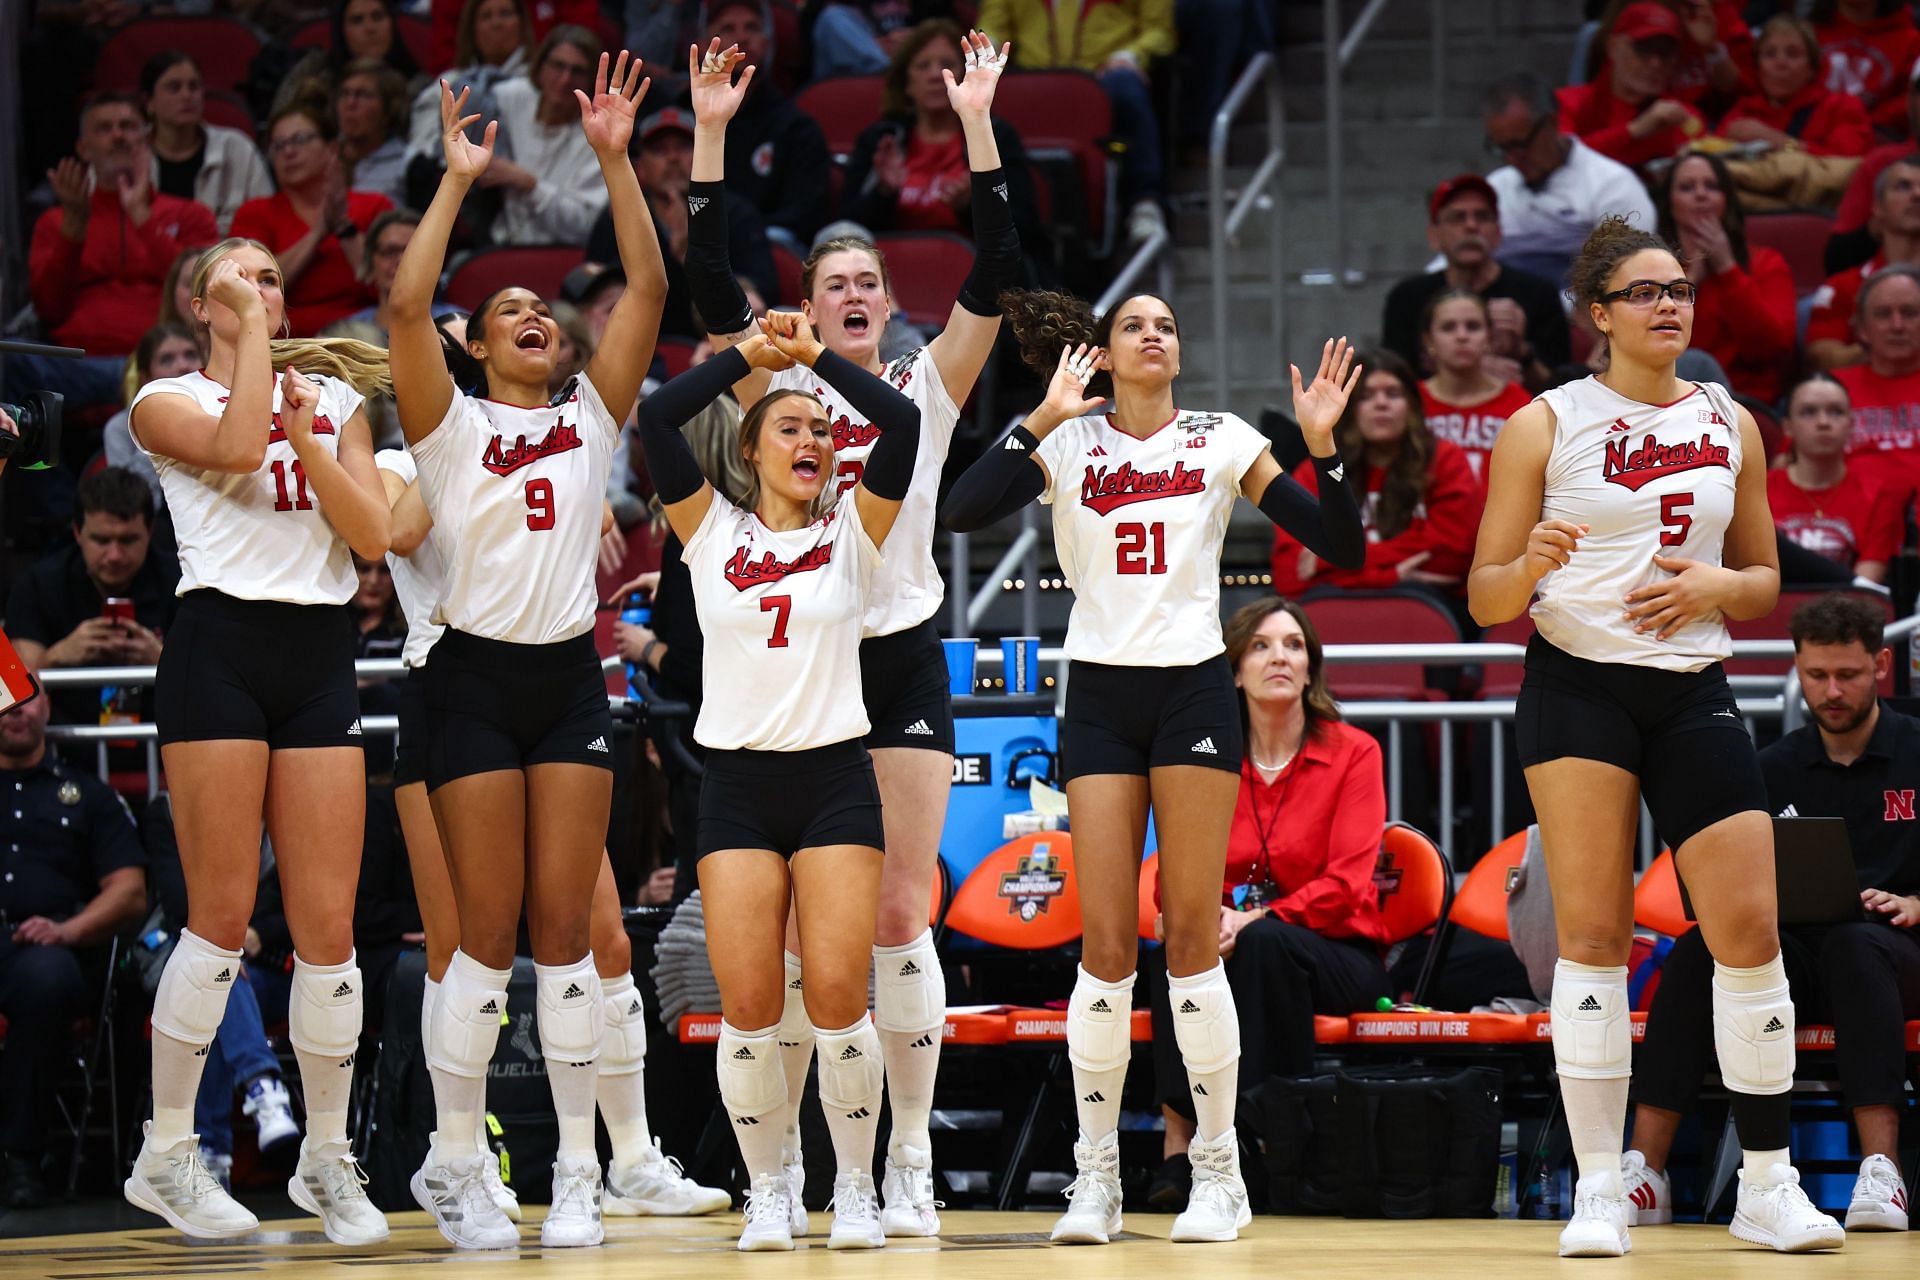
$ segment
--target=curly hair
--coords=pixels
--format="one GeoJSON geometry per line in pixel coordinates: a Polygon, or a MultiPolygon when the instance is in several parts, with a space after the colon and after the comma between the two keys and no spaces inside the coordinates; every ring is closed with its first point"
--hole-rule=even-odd
{"type": "Polygon", "coordinates": [[[1345,464],[1358,476],[1368,470],[1365,441],[1360,431],[1358,418],[1368,379],[1382,373],[1397,379],[1407,404],[1405,430],[1395,456],[1386,468],[1375,516],[1375,526],[1382,540],[1404,533],[1426,495],[1429,469],[1435,450],[1434,438],[1425,422],[1418,381],[1410,367],[1396,353],[1382,349],[1355,352],[1355,363],[1364,370],[1363,379],[1334,428],[1334,440],[1345,464]]]}
{"type": "Polygon", "coordinates": [[[1658,235],[1632,226],[1623,216],[1613,215],[1602,219],[1585,240],[1571,268],[1569,280],[1577,306],[1586,307],[1599,302],[1608,289],[1608,281],[1622,263],[1639,252],[1655,250],[1677,255],[1672,245],[1658,235]]]}
{"type": "MultiPolygon", "coordinates": [[[[1127,302],[1143,297],[1155,298],[1173,314],[1171,303],[1158,295],[1144,292],[1130,295],[1103,315],[1095,316],[1089,303],[1080,297],[1062,292],[1043,290],[1008,290],[1001,294],[1001,307],[1020,350],[1021,359],[1045,382],[1053,376],[1063,348],[1085,344],[1102,347],[1110,347],[1112,326],[1127,302]]],[[[1089,396],[1113,397],[1111,374],[1101,370],[1090,379],[1087,386],[1089,396]]]]}

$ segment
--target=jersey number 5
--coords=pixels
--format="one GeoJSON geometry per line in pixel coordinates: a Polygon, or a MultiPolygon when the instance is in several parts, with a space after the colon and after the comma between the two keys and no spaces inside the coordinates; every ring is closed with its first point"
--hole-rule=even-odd
{"type": "Polygon", "coordinates": [[[763,597],[760,602],[760,611],[764,613],[772,612],[775,616],[772,633],[767,642],[767,648],[775,649],[788,647],[787,627],[792,603],[789,595],[763,597]]]}
{"type": "Polygon", "coordinates": [[[537,478],[525,482],[525,499],[528,509],[526,520],[528,529],[532,531],[550,531],[555,525],[554,501],[551,482],[544,478],[537,478]]]}
{"type": "Polygon", "coordinates": [[[1683,545],[1690,531],[1693,518],[1685,509],[1691,505],[1695,497],[1691,491],[1664,495],[1661,499],[1661,521],[1663,526],[1659,539],[1661,546],[1676,547],[1683,545]]]}
{"type": "Polygon", "coordinates": [[[1120,523],[1115,528],[1118,544],[1116,549],[1118,573],[1124,575],[1163,574],[1167,572],[1164,545],[1164,523],[1156,522],[1150,525],[1139,523],[1120,523]],[[1152,549],[1150,561],[1146,550],[1150,540],[1152,549]]]}

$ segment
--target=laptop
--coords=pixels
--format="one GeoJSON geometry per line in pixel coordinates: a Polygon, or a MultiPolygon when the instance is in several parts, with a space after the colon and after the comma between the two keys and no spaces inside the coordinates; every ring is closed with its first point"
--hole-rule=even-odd
{"type": "MultiPolygon", "coordinates": [[[[1782,925],[1816,925],[1855,922],[1866,919],[1845,820],[1835,817],[1774,817],[1773,822],[1778,923],[1782,925]]],[[[1686,919],[1696,919],[1683,877],[1679,886],[1686,919]]]]}

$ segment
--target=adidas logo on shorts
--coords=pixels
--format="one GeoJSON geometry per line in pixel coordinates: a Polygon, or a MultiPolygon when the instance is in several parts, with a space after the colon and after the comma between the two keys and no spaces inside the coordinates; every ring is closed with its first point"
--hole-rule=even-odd
{"type": "Polygon", "coordinates": [[[610,752],[604,736],[598,736],[592,742],[587,745],[587,750],[606,754],[610,752]]]}
{"type": "Polygon", "coordinates": [[[339,999],[351,996],[354,992],[351,983],[343,981],[336,988],[333,993],[333,998],[339,999]]]}
{"type": "Polygon", "coordinates": [[[860,1050],[856,1046],[850,1045],[846,1045],[839,1057],[839,1061],[846,1062],[859,1059],[863,1056],[860,1050]]]}
{"type": "Polygon", "coordinates": [[[1089,1012],[1100,1013],[1111,1013],[1111,1008],[1105,998],[1101,997],[1089,1006],[1089,1012]]]}
{"type": "Polygon", "coordinates": [[[1785,1028],[1783,1023],[1779,1017],[1775,1015],[1762,1029],[1762,1034],[1768,1034],[1783,1031],[1785,1028]]]}
{"type": "Polygon", "coordinates": [[[1578,1012],[1598,1012],[1603,1008],[1595,996],[1589,994],[1578,1007],[1578,1012]]]}
{"type": "Polygon", "coordinates": [[[497,1000],[491,998],[487,1003],[480,1008],[479,1012],[483,1014],[496,1014],[499,1012],[497,1000]]]}
{"type": "Polygon", "coordinates": [[[899,977],[919,976],[922,972],[914,961],[909,960],[900,968],[899,973],[899,977]]]}
{"type": "Polygon", "coordinates": [[[577,983],[570,982],[562,996],[562,1000],[583,998],[585,993],[577,983]]]}
{"type": "Polygon", "coordinates": [[[906,735],[933,736],[933,731],[925,719],[920,719],[902,731],[906,735]]]}
{"type": "Polygon", "coordinates": [[[1190,999],[1185,999],[1178,1012],[1190,1014],[1200,1012],[1199,1007],[1190,999]]]}
{"type": "Polygon", "coordinates": [[[736,1050],[732,1058],[735,1061],[750,1061],[754,1060],[754,1055],[751,1049],[744,1046],[736,1050]]]}
{"type": "Polygon", "coordinates": [[[1193,745],[1191,749],[1194,753],[1217,755],[1218,751],[1209,735],[1193,745]]]}
{"type": "Polygon", "coordinates": [[[361,721],[357,719],[351,723],[346,731],[347,736],[363,736],[363,731],[361,721]]]}
{"type": "Polygon", "coordinates": [[[934,1043],[934,1039],[931,1033],[929,1032],[912,1042],[909,1047],[915,1049],[919,1049],[932,1047],[934,1043]]]}

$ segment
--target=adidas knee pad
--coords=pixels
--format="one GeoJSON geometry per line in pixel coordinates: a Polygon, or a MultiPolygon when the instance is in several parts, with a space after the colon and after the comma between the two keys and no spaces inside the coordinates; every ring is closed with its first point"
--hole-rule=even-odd
{"type": "Polygon", "coordinates": [[[1120,983],[1107,983],[1092,977],[1083,967],[1078,969],[1077,979],[1070,998],[1066,1030],[1069,1059],[1074,1066],[1090,1071],[1110,1071],[1124,1066],[1131,1057],[1131,1028],[1132,994],[1135,976],[1131,974],[1120,983]]]}
{"type": "Polygon", "coordinates": [[[542,1053],[548,1060],[577,1065],[593,1063],[599,1055],[605,1027],[605,1004],[600,980],[589,955],[571,964],[559,966],[536,965],[538,1024],[542,1053]]]}
{"type": "Polygon", "coordinates": [[[364,1009],[361,972],[352,956],[343,964],[332,966],[312,966],[296,955],[289,1001],[289,1039],[296,1050],[328,1058],[351,1058],[361,1038],[364,1009]]]}
{"type": "Polygon", "coordinates": [[[198,1046],[210,1045],[218,1031],[233,984],[240,979],[243,963],[242,952],[222,950],[184,927],[158,985],[151,1021],[153,1028],[180,1042],[198,1046]]]}
{"type": "Polygon", "coordinates": [[[848,1114],[850,1118],[867,1118],[857,1113],[876,1107],[883,1088],[884,1072],[878,1033],[871,1020],[863,1016],[854,1024],[838,1031],[814,1028],[818,1066],[820,1096],[823,1106],[848,1114]]]}
{"type": "Polygon", "coordinates": [[[946,995],[943,970],[933,942],[930,929],[909,943],[895,947],[875,947],[873,952],[875,977],[874,1020],[881,1031],[914,1033],[944,1026],[946,995]]]}
{"type": "Polygon", "coordinates": [[[718,1089],[724,1105],[736,1124],[780,1123],[766,1117],[785,1108],[788,1100],[785,1078],[781,1068],[775,1028],[771,1027],[752,1032],[741,1032],[723,1020],[717,1046],[716,1067],[718,1089]]]}
{"type": "Polygon", "coordinates": [[[790,953],[785,953],[785,982],[783,1011],[777,1027],[777,1039],[782,1046],[792,1047],[812,1043],[814,1032],[804,1004],[804,988],[800,958],[790,953]]]}
{"type": "Polygon", "coordinates": [[[511,971],[490,969],[457,949],[441,981],[433,1032],[426,1054],[429,1067],[463,1078],[484,1078],[508,1007],[507,989],[511,971]]]}
{"type": "Polygon", "coordinates": [[[1240,1030],[1233,994],[1225,974],[1224,965],[1219,963],[1199,975],[1170,978],[1170,991],[1176,1040],[1184,1064],[1191,1073],[1207,1074],[1230,1066],[1241,1054],[1240,1030]]]}
{"type": "Polygon", "coordinates": [[[623,1075],[643,1070],[647,1047],[647,1032],[644,1003],[632,977],[630,973],[614,980],[602,980],[605,1026],[599,1061],[599,1072],[608,1075],[623,1075]]]}
{"type": "Polygon", "coordinates": [[[1631,1031],[1626,967],[1595,967],[1561,959],[1556,963],[1551,1000],[1551,1026],[1556,1068],[1560,1076],[1572,1079],[1620,1079],[1631,1075],[1631,1031]]]}
{"type": "Polygon", "coordinates": [[[1791,1090],[1795,1065],[1795,1014],[1782,961],[1777,958],[1755,970],[1729,970],[1716,964],[1712,990],[1714,1040],[1722,1079],[1729,1090],[1752,1095],[1777,1095],[1791,1090]]]}

